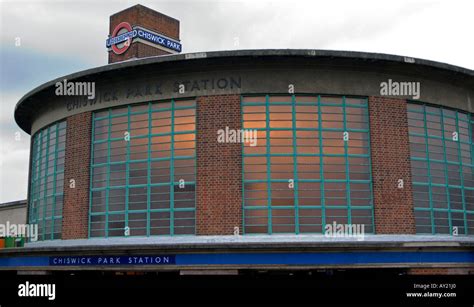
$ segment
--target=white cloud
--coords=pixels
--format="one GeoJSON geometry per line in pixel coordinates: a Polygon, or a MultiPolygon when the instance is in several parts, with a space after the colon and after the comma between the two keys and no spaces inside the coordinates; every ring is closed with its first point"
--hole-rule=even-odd
{"type": "MultiPolygon", "coordinates": [[[[354,1],[207,1],[145,1],[141,3],[180,20],[182,43],[186,52],[193,51],[236,49],[233,37],[239,37],[240,48],[327,48],[392,53],[429,58],[462,66],[474,68],[474,59],[471,55],[474,44],[474,40],[469,39],[474,23],[471,15],[474,8],[473,1],[442,2],[434,0],[411,1],[403,0],[389,2],[364,0],[354,1]]],[[[2,3],[1,40],[3,44],[14,44],[14,37],[20,37],[24,46],[49,54],[68,55],[89,63],[93,66],[106,64],[107,55],[104,44],[108,33],[109,16],[136,3],[136,1],[84,1],[14,1],[2,3]]]]}
{"type": "Polygon", "coordinates": [[[13,114],[15,102],[22,96],[17,94],[9,94],[1,93],[0,98],[0,202],[4,202],[22,199],[26,199],[27,188],[30,136],[23,132],[14,122],[13,114]]]}
{"type": "Polygon", "coordinates": [[[29,146],[26,148],[20,149],[20,148],[4,150],[4,147],[0,151],[0,201],[3,202],[25,199],[27,194],[28,172],[29,146]]]}

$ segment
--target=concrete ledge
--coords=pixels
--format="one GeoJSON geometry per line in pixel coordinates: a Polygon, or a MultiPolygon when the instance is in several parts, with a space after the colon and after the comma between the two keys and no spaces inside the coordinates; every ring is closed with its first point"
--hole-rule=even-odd
{"type": "Polygon", "coordinates": [[[366,235],[364,240],[343,237],[337,238],[326,237],[322,235],[256,235],[254,236],[197,236],[153,237],[103,238],[67,240],[41,241],[28,243],[22,248],[12,248],[0,250],[0,255],[70,251],[81,252],[97,251],[102,252],[139,250],[144,251],[158,250],[162,251],[209,250],[283,250],[320,250],[349,249],[353,250],[374,249],[378,250],[387,249],[421,249],[425,248],[448,249],[470,248],[474,247],[474,237],[433,236],[417,235],[366,235]]]}

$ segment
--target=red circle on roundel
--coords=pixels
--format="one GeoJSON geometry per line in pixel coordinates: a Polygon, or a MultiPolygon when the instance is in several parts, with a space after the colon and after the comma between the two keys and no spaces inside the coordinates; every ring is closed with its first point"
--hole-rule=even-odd
{"type": "MultiPolygon", "coordinates": [[[[127,32],[133,31],[131,25],[127,22],[122,22],[116,26],[113,32],[111,38],[116,37],[119,31],[126,28],[127,32]]],[[[112,47],[112,49],[114,53],[119,55],[122,54],[127,51],[130,46],[130,43],[125,43],[123,47],[120,48],[116,46],[118,45],[113,44],[112,47]]]]}

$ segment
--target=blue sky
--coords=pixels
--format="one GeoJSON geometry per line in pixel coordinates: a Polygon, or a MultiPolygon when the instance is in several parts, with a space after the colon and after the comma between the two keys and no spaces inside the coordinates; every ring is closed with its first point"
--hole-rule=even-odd
{"type": "Polygon", "coordinates": [[[105,47],[110,15],[138,3],[142,4],[180,20],[183,52],[194,52],[216,50],[282,48],[332,49],[387,53],[429,59],[474,69],[473,11],[474,1],[435,1],[431,0],[409,1],[349,1],[338,0],[332,1],[255,1],[125,1],[72,1],[50,0],[44,1],[0,0],[0,202],[26,198],[29,148],[29,136],[20,130],[13,119],[14,106],[21,97],[36,86],[55,78],[80,70],[107,64],[107,51],[105,47]],[[21,46],[14,45],[19,37],[21,46]]]}

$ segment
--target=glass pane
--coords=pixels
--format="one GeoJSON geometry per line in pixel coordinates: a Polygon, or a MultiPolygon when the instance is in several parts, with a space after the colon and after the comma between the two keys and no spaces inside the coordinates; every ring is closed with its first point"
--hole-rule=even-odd
{"type": "Polygon", "coordinates": [[[415,209],[415,217],[417,233],[447,234],[453,233],[453,227],[458,227],[458,234],[472,234],[469,229],[465,227],[465,217],[472,212],[470,193],[472,188],[472,142],[469,138],[470,131],[468,123],[470,115],[458,111],[432,106],[426,106],[415,104],[408,104],[408,111],[410,142],[411,164],[413,183],[413,194],[415,209]],[[454,134],[458,134],[458,139],[454,138],[454,134]]]}
{"type": "Polygon", "coordinates": [[[362,207],[354,221],[365,225],[367,230],[372,232],[372,199],[367,102],[362,98],[347,98],[340,96],[285,96],[264,96],[244,97],[242,111],[244,128],[259,128],[258,142],[262,147],[243,146],[243,161],[244,183],[243,185],[245,233],[321,233],[326,223],[335,220],[348,223],[350,214],[348,210],[333,211],[330,207],[362,207]],[[351,132],[349,141],[343,140],[345,129],[351,132]],[[328,219],[328,213],[335,214],[328,219]],[[348,198],[348,189],[352,191],[348,198]]]}
{"type": "Polygon", "coordinates": [[[112,110],[109,120],[107,112],[96,113],[94,124],[93,157],[91,195],[91,236],[125,236],[125,227],[129,227],[131,236],[194,234],[195,187],[195,120],[196,112],[194,100],[178,101],[157,102],[137,105],[112,110]],[[127,131],[130,137],[125,138],[127,131]]]}

